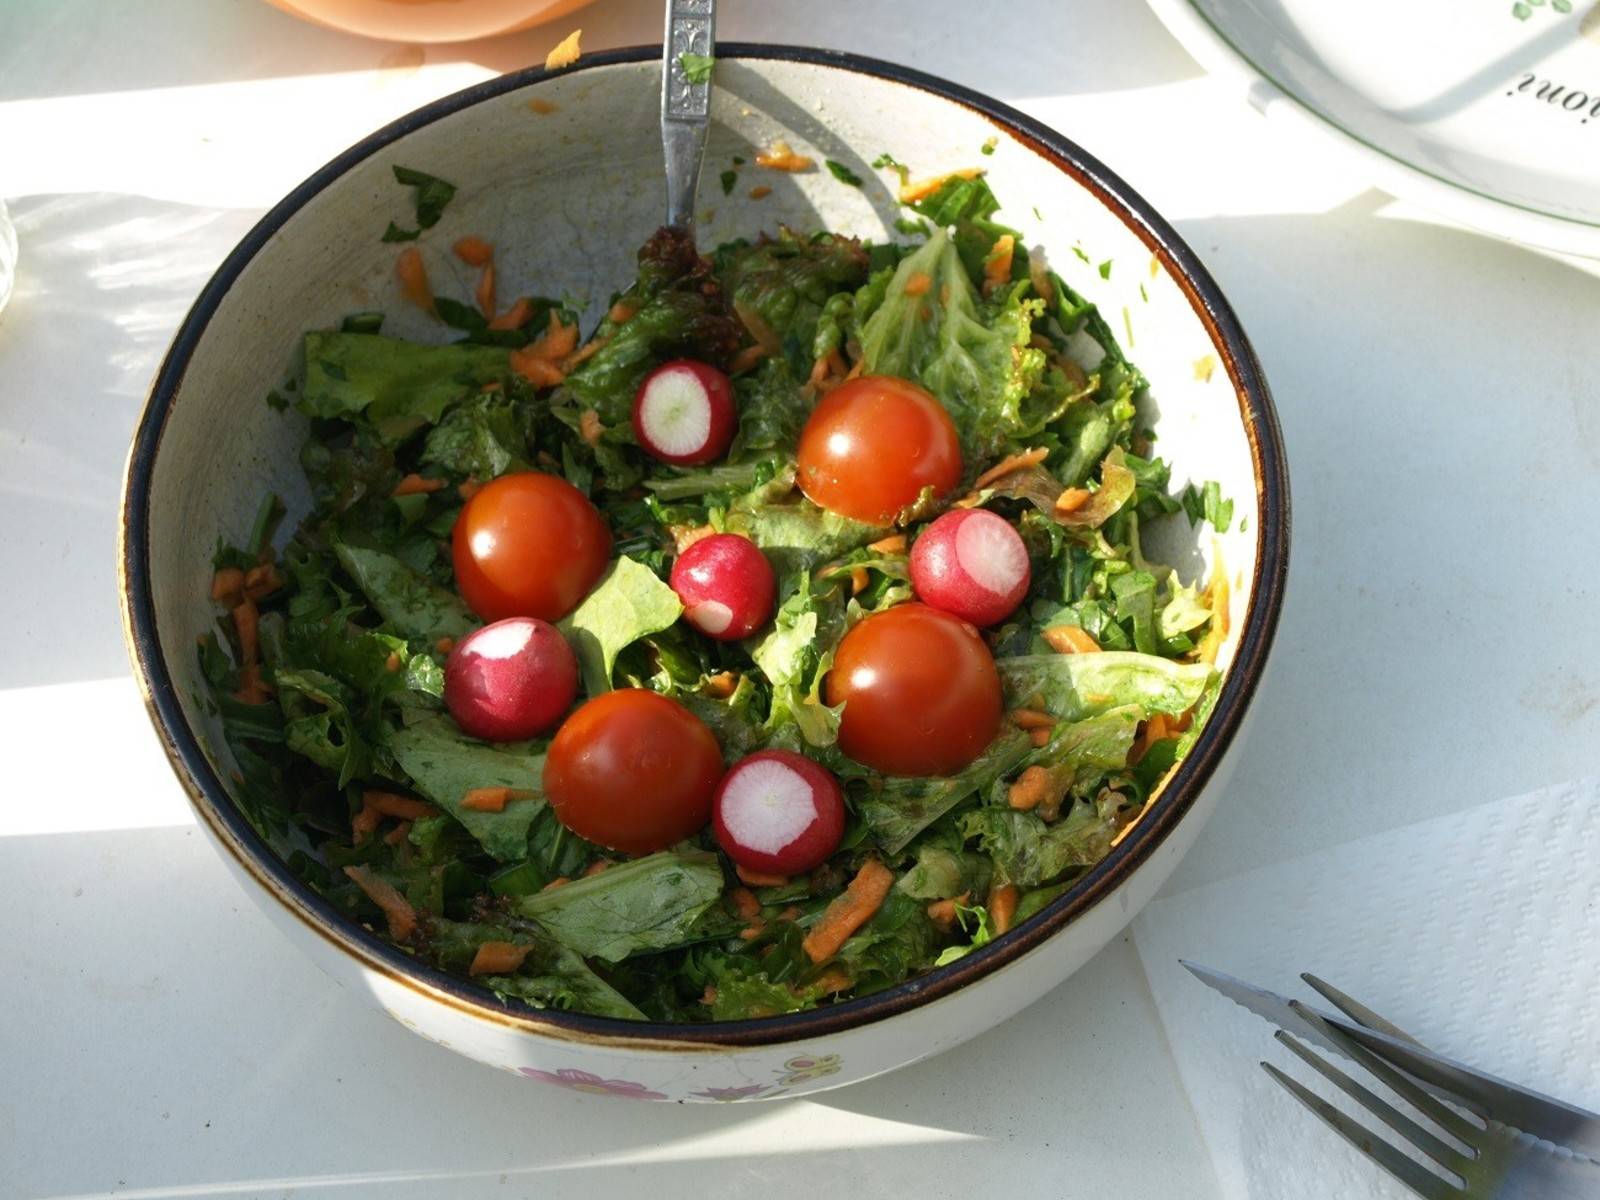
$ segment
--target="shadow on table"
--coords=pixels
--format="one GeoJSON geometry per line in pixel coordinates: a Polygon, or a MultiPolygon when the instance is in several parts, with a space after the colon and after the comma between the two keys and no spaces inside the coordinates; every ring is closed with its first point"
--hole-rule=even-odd
{"type": "Polygon", "coordinates": [[[15,291],[0,320],[0,499],[6,517],[0,536],[9,585],[0,589],[0,626],[13,631],[12,651],[0,658],[0,688],[120,676],[127,668],[119,627],[114,553],[122,471],[133,429],[149,384],[174,329],[217,262],[253,221],[252,214],[196,208],[123,195],[26,196],[10,204],[21,247],[15,291]],[[28,379],[26,392],[14,381],[28,379]]]}
{"type": "Polygon", "coordinates": [[[1369,192],[1326,214],[1199,218],[1176,222],[1234,302],[1260,356],[1281,414],[1295,510],[1290,582],[1272,662],[1253,706],[1253,725],[1228,796],[1169,886],[1169,893],[1312,849],[1331,834],[1355,837],[1594,770],[1591,749],[1600,733],[1600,632],[1594,622],[1591,514],[1600,509],[1600,397],[1587,370],[1600,290],[1585,268],[1464,230],[1386,216],[1387,198],[1369,192]],[[1496,288],[1513,279],[1539,303],[1507,304],[1496,288]],[[1325,809],[1297,817],[1299,795],[1330,796],[1325,809]]]}
{"type": "MultiPolygon", "coordinates": [[[[589,49],[660,42],[661,0],[601,0],[550,24],[500,38],[422,47],[362,38],[302,22],[264,3],[217,4],[214,0],[170,0],[162,5],[131,5],[97,14],[97,40],[136,47],[160,47],[160,53],[88,54],[80,67],[30,59],[31,37],[18,37],[0,51],[0,101],[94,94],[377,69],[406,74],[425,64],[474,63],[503,72],[541,63],[556,41],[578,26],[589,49]]],[[[984,91],[1015,98],[1120,91],[1192,78],[1201,72],[1144,5],[1117,0],[1032,1],[999,5],[993,14],[964,0],[852,0],[827,4],[724,1],[718,18],[721,38],[823,46],[899,61],[984,91]]],[[[82,22],[82,15],[54,0],[18,0],[22,10],[10,15],[13,28],[39,29],[57,45],[74,45],[76,35],[49,30],[54,23],[82,22]]]]}

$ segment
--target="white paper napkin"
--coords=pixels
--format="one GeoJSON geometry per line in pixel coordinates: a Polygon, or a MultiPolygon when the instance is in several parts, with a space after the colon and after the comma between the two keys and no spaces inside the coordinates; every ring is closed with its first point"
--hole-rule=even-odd
{"type": "Polygon", "coordinates": [[[1358,998],[1433,1049],[1546,1093],[1600,1111],[1600,779],[1550,788],[1391,831],[1161,899],[1138,918],[1135,937],[1165,1029],[1225,1196],[1259,1200],[1411,1196],[1301,1107],[1257,1066],[1263,1058],[1306,1083],[1322,1081],[1272,1038],[1273,1027],[1207,988],[1178,965],[1182,956],[1275,990],[1322,1003],[1297,977],[1308,970],[1358,998]]]}

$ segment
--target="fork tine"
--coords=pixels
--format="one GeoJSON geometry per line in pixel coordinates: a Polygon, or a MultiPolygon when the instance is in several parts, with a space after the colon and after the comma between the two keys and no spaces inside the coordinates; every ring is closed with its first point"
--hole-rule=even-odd
{"type": "Polygon", "coordinates": [[[1275,1033],[1275,1039],[1292,1051],[1296,1055],[1406,1140],[1442,1166],[1458,1173],[1468,1160],[1455,1148],[1436,1136],[1290,1035],[1280,1030],[1275,1033]]]}
{"type": "Polygon", "coordinates": [[[1422,1043],[1411,1035],[1380,1016],[1345,993],[1310,973],[1302,973],[1301,979],[1354,1021],[1378,1032],[1422,1048],[1422,1043]]]}
{"type": "Polygon", "coordinates": [[[1471,1158],[1479,1155],[1475,1139],[1484,1132],[1453,1110],[1383,1059],[1324,1021],[1312,1010],[1291,1001],[1291,1006],[1298,1015],[1354,1061],[1366,1069],[1443,1129],[1469,1148],[1471,1158]]]}
{"type": "Polygon", "coordinates": [[[1359,1123],[1353,1120],[1296,1081],[1268,1063],[1261,1061],[1260,1066],[1295,1098],[1358,1150],[1427,1200],[1454,1200],[1461,1192],[1400,1152],[1359,1123]]]}

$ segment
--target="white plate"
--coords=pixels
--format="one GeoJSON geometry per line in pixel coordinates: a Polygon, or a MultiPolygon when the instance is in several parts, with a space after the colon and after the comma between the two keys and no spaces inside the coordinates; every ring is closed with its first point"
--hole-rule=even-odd
{"type": "Polygon", "coordinates": [[[1377,186],[1482,230],[1549,249],[1600,258],[1600,0],[1257,0],[1148,0],[1153,10],[1190,52],[1213,73],[1240,86],[1258,110],[1346,147],[1377,186]]]}

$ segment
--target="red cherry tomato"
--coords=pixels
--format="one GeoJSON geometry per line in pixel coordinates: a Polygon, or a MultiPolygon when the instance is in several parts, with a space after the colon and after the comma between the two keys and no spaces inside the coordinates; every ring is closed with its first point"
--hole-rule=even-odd
{"type": "Polygon", "coordinates": [[[693,543],[675,561],[670,576],[670,584],[684,606],[684,618],[698,631],[714,639],[728,641],[743,639],[765,624],[773,613],[777,586],[772,568],[764,554],[749,539],[733,534],[714,534],[693,543]]]}
{"type": "Polygon", "coordinates": [[[976,508],[947,511],[928,526],[915,540],[909,559],[910,577],[919,600],[978,626],[994,625],[1012,614],[1025,596],[1031,580],[1031,567],[1026,547],[1012,523],[987,509],[976,508]]]}
{"type": "Polygon", "coordinates": [[[929,486],[941,497],[957,487],[962,475],[962,458],[955,425],[939,401],[924,389],[909,381],[887,376],[867,376],[842,383],[817,404],[802,432],[798,450],[798,484],[806,496],[825,509],[871,524],[886,525],[929,486]]]}
{"type": "Polygon", "coordinates": [[[721,456],[731,442],[735,427],[735,409],[731,384],[727,375],[713,366],[696,360],[682,359],[665,363],[646,376],[637,391],[632,411],[632,425],[641,447],[661,461],[677,465],[699,465],[721,456]]]}
{"type": "Polygon", "coordinates": [[[1002,712],[1001,686],[991,653],[975,630],[955,616],[919,603],[906,603],[864,618],[843,637],[825,685],[828,705],[844,704],[838,745],[849,756],[886,774],[924,776],[952,774],[968,764],[988,746],[998,731],[1002,712]]]}
{"type": "Polygon", "coordinates": [[[534,618],[509,618],[478,629],[461,640],[451,652],[444,667],[444,703],[460,727],[469,735],[491,741],[511,741],[532,737],[551,728],[572,703],[577,693],[578,673],[575,655],[562,635],[550,623],[534,618]]]}
{"type": "Polygon", "coordinates": [[[488,622],[518,615],[556,621],[570,613],[605,571],[611,553],[611,534],[597,509],[579,490],[557,476],[536,472],[522,472],[499,477],[479,489],[464,506],[453,528],[452,547],[457,586],[469,607],[488,622]]]}
{"type": "Polygon", "coordinates": [[[716,739],[701,720],[673,700],[645,689],[626,689],[600,695],[584,704],[560,727],[547,752],[543,776],[544,793],[559,819],[574,833],[609,848],[638,856],[661,850],[701,830],[710,818],[713,795],[723,775],[723,761],[716,739]]]}
{"type": "Polygon", "coordinates": [[[839,784],[830,772],[805,756],[776,748],[747,756],[730,769],[717,791],[713,811],[713,829],[718,844],[737,865],[751,871],[790,876],[809,871],[827,859],[839,845],[845,826],[844,802],[839,784]]]}

